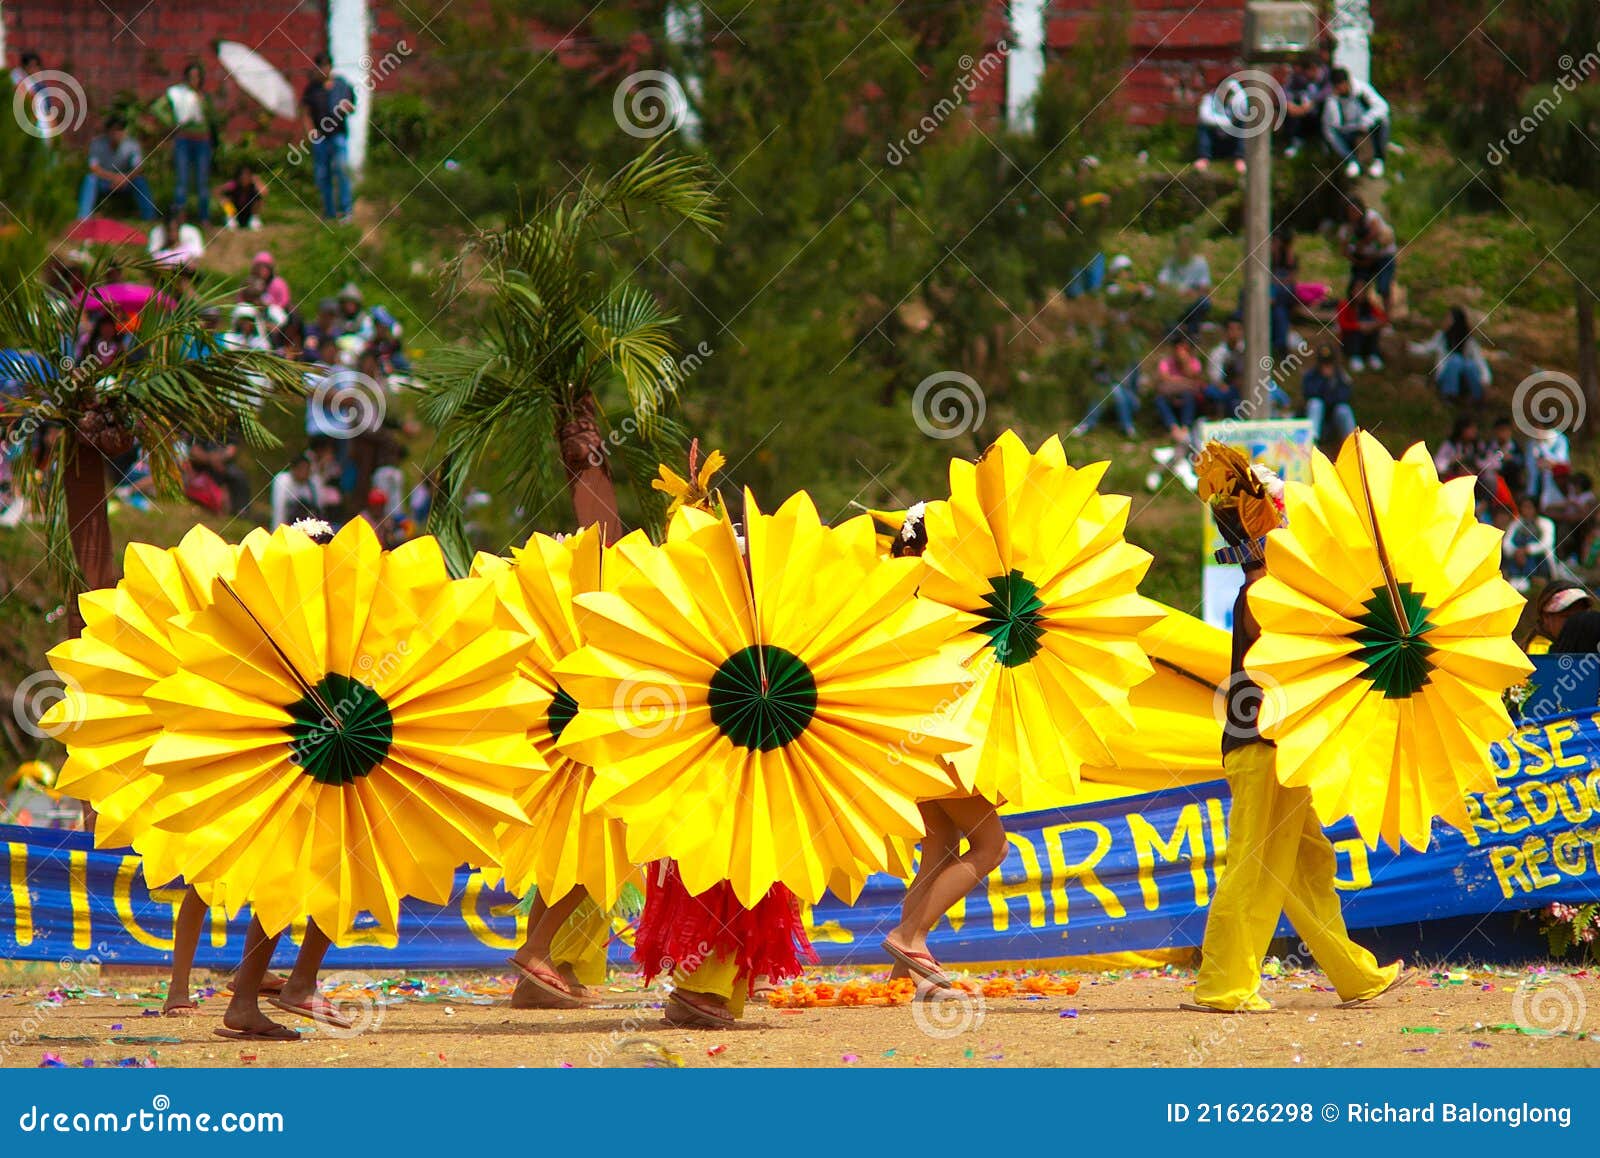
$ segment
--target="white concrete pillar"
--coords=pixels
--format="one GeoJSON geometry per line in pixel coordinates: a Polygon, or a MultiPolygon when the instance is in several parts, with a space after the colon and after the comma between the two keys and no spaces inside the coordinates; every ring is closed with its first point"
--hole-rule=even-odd
{"type": "Polygon", "coordinates": [[[1032,133],[1034,126],[1033,101],[1040,89],[1045,69],[1046,19],[1048,0],[1015,0],[1010,4],[1011,22],[1011,38],[1006,56],[1006,123],[1009,130],[1019,133],[1032,133]]]}
{"type": "Polygon", "coordinates": [[[367,149],[372,97],[372,64],[370,50],[372,24],[368,0],[328,0],[328,48],[334,71],[351,84],[357,95],[356,109],[347,123],[349,162],[353,173],[359,176],[363,168],[367,149]]]}
{"type": "Polygon", "coordinates": [[[1332,66],[1344,68],[1355,81],[1370,82],[1370,38],[1373,27],[1368,0],[1334,0],[1333,12],[1329,27],[1335,41],[1332,57],[1332,66]]]}

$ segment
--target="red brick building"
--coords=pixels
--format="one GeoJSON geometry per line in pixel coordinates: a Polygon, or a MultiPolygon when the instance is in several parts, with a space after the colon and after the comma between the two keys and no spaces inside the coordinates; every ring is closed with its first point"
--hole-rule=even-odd
{"type": "MultiPolygon", "coordinates": [[[[426,32],[412,28],[407,6],[392,0],[99,0],[0,0],[0,20],[7,65],[14,65],[21,50],[38,51],[48,68],[70,73],[84,89],[91,110],[102,108],[120,92],[151,100],[192,59],[210,60],[214,41],[236,40],[258,51],[298,87],[306,75],[313,55],[335,39],[334,55],[339,62],[379,61],[409,36],[413,48],[426,52],[426,32]]],[[[1154,124],[1169,116],[1191,117],[1195,94],[1184,83],[1198,65],[1211,82],[1230,71],[1242,33],[1243,0],[1122,0],[1121,9],[1127,19],[1128,77],[1118,96],[1124,116],[1133,124],[1154,124]]],[[[1052,0],[1046,26],[1046,59],[1066,54],[1084,29],[1098,19],[1102,0],[1052,0]]],[[[1004,73],[990,79],[978,96],[980,106],[999,111],[1005,100],[1004,73]]],[[[995,40],[1008,35],[1004,0],[990,0],[994,13],[988,25],[995,40]]],[[[530,42],[559,42],[559,33],[530,29],[530,42]]],[[[403,70],[395,79],[401,83],[426,72],[403,70]]],[[[458,11],[476,0],[455,0],[458,11]]],[[[92,116],[81,131],[93,129],[92,116]]]]}

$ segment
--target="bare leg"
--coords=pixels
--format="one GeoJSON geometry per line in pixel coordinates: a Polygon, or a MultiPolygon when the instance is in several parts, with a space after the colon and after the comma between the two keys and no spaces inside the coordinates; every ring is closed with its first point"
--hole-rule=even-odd
{"type": "Polygon", "coordinates": [[[511,998],[511,1006],[518,1009],[549,1008],[569,1009],[574,1007],[574,999],[587,996],[587,989],[578,982],[570,966],[558,966],[553,960],[553,944],[558,933],[587,897],[586,890],[575,888],[554,905],[547,904],[542,897],[536,898],[530,910],[525,941],[511,958],[525,969],[539,973],[549,985],[551,977],[559,980],[556,989],[565,988],[570,996],[565,998],[534,984],[524,976],[520,978],[511,998]]]}
{"type": "MultiPolygon", "coordinates": [[[[961,835],[954,823],[937,801],[928,801],[917,805],[924,821],[925,832],[917,868],[903,903],[902,920],[905,912],[926,889],[929,883],[947,863],[958,856],[961,835]]],[[[902,963],[896,960],[891,969],[890,979],[910,977],[912,972],[902,963]]]]}
{"type": "Polygon", "coordinates": [[[209,910],[195,889],[189,888],[185,894],[175,921],[173,959],[167,995],[162,1012],[167,1015],[190,1012],[196,1008],[190,997],[190,975],[197,947],[209,910]]]}
{"type": "Polygon", "coordinates": [[[917,952],[926,952],[927,937],[942,916],[988,876],[1003,860],[1006,848],[1005,831],[993,805],[980,797],[943,799],[939,803],[959,830],[965,833],[970,846],[966,853],[947,861],[915,897],[908,896],[900,924],[890,935],[896,944],[917,952]]]}
{"type": "Polygon", "coordinates": [[[317,996],[317,977],[325,954],[332,940],[322,931],[315,921],[311,920],[307,924],[306,932],[293,969],[283,986],[281,1000],[290,1005],[305,1006],[317,996]]]}
{"type": "Polygon", "coordinates": [[[259,1007],[260,984],[266,972],[278,939],[277,935],[268,936],[258,919],[253,919],[248,930],[243,958],[235,976],[233,994],[224,1016],[224,1026],[230,1029],[258,1033],[267,1032],[281,1027],[263,1014],[259,1007]]]}

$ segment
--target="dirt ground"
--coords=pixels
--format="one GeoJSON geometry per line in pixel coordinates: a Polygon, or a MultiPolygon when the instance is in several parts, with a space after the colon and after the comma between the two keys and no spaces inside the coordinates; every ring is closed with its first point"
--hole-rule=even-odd
{"type": "MultiPolygon", "coordinates": [[[[508,979],[479,974],[392,979],[335,975],[323,983],[366,1029],[346,1034],[270,1012],[306,1031],[302,1042],[241,1044],[216,1038],[226,995],[203,991],[198,1015],[157,1017],[162,985],[157,978],[121,978],[69,992],[44,986],[0,988],[0,1062],[9,1067],[152,1065],[163,1067],[315,1066],[383,1067],[660,1066],[708,1067],[975,1066],[1515,1067],[1600,1065],[1600,979],[1593,972],[1429,970],[1374,1009],[1340,1010],[1320,973],[1300,972],[1264,982],[1263,991],[1278,1007],[1270,1015],[1222,1016],[1181,1012],[1194,977],[1185,969],[1101,974],[981,974],[970,981],[998,995],[968,994],[934,1006],[769,1008],[752,1004],[741,1028],[703,1032],[669,1028],[661,1020],[658,992],[641,989],[636,978],[617,974],[602,993],[608,1007],[568,1012],[512,1010],[508,979]],[[1023,986],[1029,976],[1043,978],[1054,992],[1028,994],[1023,986]]],[[[881,979],[883,974],[832,972],[807,978],[810,983],[881,979]]]]}

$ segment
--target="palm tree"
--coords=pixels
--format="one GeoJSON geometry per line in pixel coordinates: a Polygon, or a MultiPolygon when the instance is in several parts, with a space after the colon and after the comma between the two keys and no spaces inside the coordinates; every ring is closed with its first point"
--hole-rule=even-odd
{"type": "Polygon", "coordinates": [[[469,476],[480,463],[507,477],[525,508],[541,510],[558,496],[563,481],[579,527],[599,524],[607,542],[622,533],[613,465],[644,496],[664,447],[682,439],[663,411],[684,378],[671,328],[676,322],[636,280],[618,245],[640,239],[634,210],[655,210],[675,228],[688,223],[709,234],[718,222],[705,166],[696,158],[663,153],[660,141],[604,181],[585,171],[565,193],[540,205],[519,224],[481,235],[471,250],[481,256],[493,295],[480,345],[437,350],[423,366],[421,414],[438,432],[441,483],[429,525],[456,566],[468,556],[462,505],[469,476]]]}
{"type": "MultiPolygon", "coordinates": [[[[73,631],[80,630],[75,591],[113,586],[117,578],[108,511],[109,461],[141,445],[160,495],[182,498],[181,451],[185,438],[221,436],[235,426],[249,445],[263,450],[278,444],[256,414],[264,401],[304,392],[304,368],[269,353],[221,347],[206,322],[206,311],[223,300],[176,293],[139,311],[131,341],[115,343],[100,354],[80,349],[80,332],[98,304],[86,293],[66,294],[29,277],[0,298],[0,375],[13,383],[0,398],[0,421],[13,441],[38,440],[41,449],[30,468],[17,472],[20,493],[46,522],[50,560],[68,595],[73,631]]],[[[103,284],[114,267],[123,279],[143,277],[158,284],[171,279],[171,269],[142,259],[118,263],[98,262],[84,281],[91,287],[103,284]]]]}

